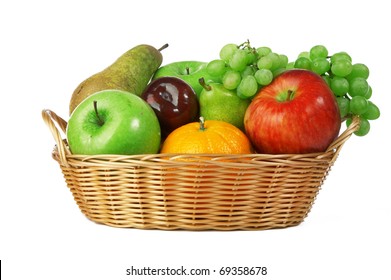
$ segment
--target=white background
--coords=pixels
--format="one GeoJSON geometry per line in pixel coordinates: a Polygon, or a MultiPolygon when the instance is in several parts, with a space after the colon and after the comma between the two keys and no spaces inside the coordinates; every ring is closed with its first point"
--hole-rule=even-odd
{"type": "MultiPolygon", "coordinates": [[[[203,1],[42,1],[1,1],[0,8],[0,33],[1,129],[0,258],[2,262],[1,272],[4,279],[162,279],[155,276],[134,278],[126,275],[126,268],[148,266],[156,268],[177,267],[218,269],[223,266],[267,266],[268,276],[237,276],[232,279],[316,279],[391,279],[390,265],[390,225],[391,217],[389,161],[391,157],[389,140],[390,122],[390,73],[389,14],[384,1],[302,1],[203,1]],[[167,42],[171,46],[164,51],[164,64],[182,60],[197,60],[208,61],[218,57],[219,50],[225,43],[241,43],[249,38],[254,46],[270,46],[275,52],[287,54],[292,61],[301,51],[309,50],[313,45],[324,44],[330,52],[347,51],[353,58],[353,62],[365,62],[371,70],[369,81],[373,89],[373,101],[380,106],[383,116],[372,124],[372,131],[365,137],[353,137],[347,142],[323,187],[308,218],[299,226],[281,230],[218,232],[201,232],[118,229],[93,223],[82,215],[65,184],[59,167],[51,157],[54,140],[41,118],[41,110],[47,107],[67,119],[69,99],[75,87],[85,78],[105,67],[129,48],[145,43],[159,47],[167,42]]],[[[163,279],[231,279],[216,274],[209,277],[166,277],[163,279]]]]}

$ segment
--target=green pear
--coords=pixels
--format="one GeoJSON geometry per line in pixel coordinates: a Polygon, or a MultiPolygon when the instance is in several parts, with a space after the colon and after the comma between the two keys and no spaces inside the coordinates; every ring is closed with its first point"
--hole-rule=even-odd
{"type": "Polygon", "coordinates": [[[80,83],[73,93],[70,101],[69,110],[71,114],[80,103],[89,96],[99,91],[110,89],[123,90],[139,96],[141,95],[153,75],[160,66],[163,60],[162,55],[160,51],[167,47],[167,44],[159,49],[157,49],[149,45],[142,44],[130,49],[121,56],[113,63],[102,71],[95,74],[80,83]]]}
{"type": "Polygon", "coordinates": [[[235,91],[229,90],[225,88],[222,84],[218,83],[212,83],[206,84],[204,80],[201,77],[200,82],[203,86],[203,89],[200,95],[199,101],[200,107],[200,116],[204,117],[205,120],[217,120],[224,121],[230,123],[235,126],[244,131],[244,117],[246,110],[249,105],[251,101],[250,99],[243,99],[238,96],[235,91]]]}

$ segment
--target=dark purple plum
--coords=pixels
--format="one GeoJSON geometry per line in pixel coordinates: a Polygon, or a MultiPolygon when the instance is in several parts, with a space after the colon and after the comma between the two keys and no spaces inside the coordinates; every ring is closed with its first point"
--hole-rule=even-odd
{"type": "Polygon", "coordinates": [[[144,91],[141,96],[154,110],[160,124],[162,133],[162,137],[166,137],[170,132],[183,125],[197,120],[199,112],[199,103],[195,92],[191,86],[182,79],[174,77],[161,77],[151,82],[144,91]]]}

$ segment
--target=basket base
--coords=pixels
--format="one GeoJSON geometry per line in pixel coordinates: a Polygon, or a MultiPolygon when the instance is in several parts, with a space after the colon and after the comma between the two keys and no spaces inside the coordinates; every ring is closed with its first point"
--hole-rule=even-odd
{"type": "Polygon", "coordinates": [[[129,221],[125,221],[124,223],[113,223],[105,221],[101,221],[96,219],[94,220],[86,215],[87,219],[97,224],[117,228],[123,228],[145,230],[153,230],[176,231],[256,231],[276,229],[281,229],[293,227],[300,225],[305,220],[296,221],[283,224],[263,223],[259,223],[251,225],[232,224],[226,221],[222,221],[220,225],[210,225],[208,221],[204,221],[200,220],[199,223],[181,223],[177,225],[171,224],[173,225],[164,224],[152,223],[154,224],[139,223],[129,224],[129,221]]]}
{"type": "Polygon", "coordinates": [[[252,155],[230,161],[223,157],[215,159],[197,157],[197,161],[179,161],[175,159],[162,159],[161,155],[150,155],[143,158],[132,157],[108,158],[94,156],[84,157],[70,156],[67,166],[60,164],[67,184],[82,213],[92,221],[114,227],[143,229],[184,230],[256,230],[291,227],[300,224],[308,214],[317,195],[331,167],[330,154],[329,156],[305,155],[277,156],[265,160],[263,155],[252,155]]]}
{"type": "Polygon", "coordinates": [[[205,231],[216,230],[216,231],[257,230],[280,229],[296,226],[302,223],[307,216],[312,206],[312,199],[309,199],[309,204],[304,207],[302,203],[299,208],[292,206],[285,208],[267,207],[241,206],[235,205],[237,210],[231,210],[231,214],[226,214],[226,208],[218,210],[217,206],[206,208],[197,207],[176,209],[172,213],[167,205],[160,210],[158,206],[153,209],[146,209],[139,205],[131,211],[127,209],[121,213],[118,209],[121,205],[111,204],[112,211],[105,210],[103,214],[101,204],[95,204],[95,208],[91,203],[86,208],[86,201],[80,202],[76,195],[75,199],[81,211],[87,219],[98,224],[119,228],[147,229],[156,230],[172,230],[205,231]]]}

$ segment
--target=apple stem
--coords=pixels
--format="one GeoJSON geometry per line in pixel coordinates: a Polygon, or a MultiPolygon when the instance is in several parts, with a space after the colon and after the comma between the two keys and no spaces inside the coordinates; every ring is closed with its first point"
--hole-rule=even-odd
{"type": "Polygon", "coordinates": [[[202,76],[199,80],[199,82],[203,88],[207,90],[208,91],[210,91],[212,88],[210,85],[206,84],[205,80],[202,76]]]}
{"type": "Polygon", "coordinates": [[[157,50],[160,51],[161,51],[167,48],[169,45],[167,42],[166,44],[165,44],[161,47],[157,50]]]}
{"type": "Polygon", "coordinates": [[[200,130],[203,131],[205,130],[205,122],[204,117],[200,116],[199,121],[200,119],[200,130]]]}
{"type": "Polygon", "coordinates": [[[294,91],[292,90],[288,90],[287,94],[288,92],[287,100],[289,100],[289,101],[293,99],[294,95],[294,91]]]}
{"type": "Polygon", "coordinates": [[[93,102],[94,106],[95,113],[97,117],[98,121],[98,125],[103,126],[104,122],[100,117],[98,112],[97,105],[97,101],[94,100],[93,102]]]}
{"type": "Polygon", "coordinates": [[[186,67],[186,75],[190,75],[190,71],[189,67],[186,67]]]}

